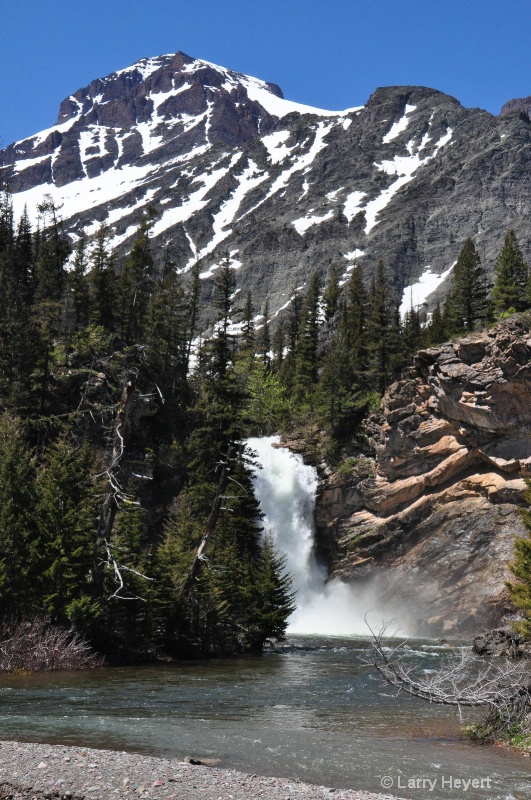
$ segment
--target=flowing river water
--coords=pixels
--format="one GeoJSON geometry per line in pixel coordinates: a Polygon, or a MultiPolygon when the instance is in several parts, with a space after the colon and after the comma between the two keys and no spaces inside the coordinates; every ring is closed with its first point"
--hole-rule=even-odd
{"type": "MultiPolygon", "coordinates": [[[[292,618],[287,642],[261,655],[137,668],[106,669],[82,673],[58,673],[0,677],[0,738],[136,751],[168,757],[219,758],[220,765],[259,774],[294,778],[329,786],[381,791],[382,786],[405,798],[520,800],[531,798],[531,760],[508,750],[474,744],[462,735],[456,712],[393,693],[365,663],[371,642],[359,632],[372,597],[357,594],[340,583],[328,582],[314,557],[312,520],[316,475],[300,459],[262,439],[250,441],[264,467],[256,476],[257,493],[266,516],[264,522],[287,557],[297,591],[298,608],[292,618]]],[[[406,655],[420,670],[435,670],[451,650],[451,646],[430,641],[410,640],[406,655]]]]}

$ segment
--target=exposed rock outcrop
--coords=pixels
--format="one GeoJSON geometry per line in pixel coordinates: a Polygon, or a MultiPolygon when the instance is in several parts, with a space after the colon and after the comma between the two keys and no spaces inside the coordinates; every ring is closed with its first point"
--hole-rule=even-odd
{"type": "Polygon", "coordinates": [[[531,337],[529,321],[515,318],[504,321],[492,330],[419,352],[408,377],[392,385],[383,398],[383,416],[370,418],[368,425],[375,458],[352,459],[352,470],[343,469],[324,480],[318,506],[318,524],[321,541],[334,542],[331,557],[332,574],[350,580],[362,580],[376,575],[385,576],[386,595],[409,602],[421,632],[459,634],[497,626],[511,609],[504,586],[512,556],[514,536],[525,534],[518,508],[526,504],[524,476],[531,475],[531,337]]]}
{"type": "Polygon", "coordinates": [[[500,116],[506,116],[522,114],[529,119],[531,114],[531,97],[529,97],[512,99],[506,102],[503,106],[500,112],[500,116]]]}

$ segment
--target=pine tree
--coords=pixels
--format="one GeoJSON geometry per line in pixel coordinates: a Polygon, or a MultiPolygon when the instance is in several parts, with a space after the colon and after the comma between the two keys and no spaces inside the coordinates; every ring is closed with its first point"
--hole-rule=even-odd
{"type": "Polygon", "coordinates": [[[287,319],[284,328],[285,343],[287,346],[287,352],[283,358],[280,374],[281,379],[289,394],[291,394],[295,380],[296,360],[296,355],[299,341],[302,313],[302,297],[296,288],[291,289],[290,304],[286,314],[287,319]]]}
{"type": "Polygon", "coordinates": [[[66,273],[65,265],[72,248],[63,233],[62,225],[58,215],[59,210],[50,195],[39,205],[39,213],[44,224],[40,237],[35,266],[36,287],[35,292],[35,301],[42,309],[44,304],[57,302],[61,300],[63,292],[66,273]]]}
{"type": "Polygon", "coordinates": [[[430,320],[426,328],[426,338],[428,345],[432,346],[444,342],[447,337],[446,328],[440,306],[440,303],[437,303],[434,309],[430,320]]]}
{"type": "Polygon", "coordinates": [[[271,341],[270,320],[269,301],[266,297],[262,312],[263,322],[257,334],[257,353],[261,358],[263,363],[267,368],[270,364],[271,358],[271,341]]]}
{"type": "Polygon", "coordinates": [[[102,225],[97,232],[94,246],[90,254],[90,270],[88,276],[90,288],[90,321],[93,325],[100,326],[109,331],[113,331],[115,327],[116,305],[116,279],[113,258],[108,246],[109,232],[106,226],[102,225]]]}
{"type": "Polygon", "coordinates": [[[32,571],[31,543],[34,539],[35,531],[33,513],[35,505],[35,462],[23,437],[20,422],[4,413],[0,418],[0,614],[5,615],[30,613],[38,608],[38,597],[34,586],[28,578],[32,571]]]}
{"type": "Polygon", "coordinates": [[[280,372],[284,358],[284,353],[285,337],[284,332],[285,328],[284,317],[280,314],[273,337],[272,349],[273,351],[272,368],[277,374],[280,372]]]}
{"type": "Polygon", "coordinates": [[[384,271],[383,261],[381,259],[378,263],[376,274],[372,283],[367,320],[367,344],[372,385],[380,394],[384,393],[390,373],[388,338],[389,324],[389,291],[384,271]]]}
{"type": "Polygon", "coordinates": [[[147,360],[152,376],[156,376],[156,381],[161,387],[166,400],[173,400],[169,416],[176,415],[176,407],[183,403],[187,394],[186,387],[187,335],[188,315],[186,299],[175,264],[168,258],[165,262],[160,280],[156,283],[148,305],[146,329],[147,333],[147,360]]]}
{"type": "Polygon", "coordinates": [[[323,297],[325,322],[330,322],[337,312],[340,293],[339,281],[341,276],[340,268],[336,263],[332,263],[330,269],[323,297]]]}
{"type": "Polygon", "coordinates": [[[35,279],[34,250],[31,224],[26,206],[24,206],[23,213],[18,226],[14,251],[14,270],[16,278],[16,283],[25,305],[29,306],[33,298],[35,279]]]}
{"type": "Polygon", "coordinates": [[[217,317],[214,334],[211,344],[212,355],[211,366],[213,372],[221,378],[225,376],[230,362],[233,357],[235,348],[235,336],[230,330],[231,317],[234,310],[234,300],[236,285],[235,273],[230,264],[230,260],[226,256],[217,272],[214,282],[214,305],[217,310],[217,317]]]}
{"type": "Polygon", "coordinates": [[[318,272],[314,272],[310,278],[308,288],[305,294],[302,308],[300,330],[295,355],[295,380],[293,390],[293,397],[298,404],[311,402],[313,391],[317,383],[318,373],[318,346],[319,340],[321,280],[318,272]]]}
{"type": "Polygon", "coordinates": [[[33,511],[37,532],[31,543],[33,569],[32,582],[39,595],[42,611],[50,615],[54,621],[66,624],[76,623],[80,627],[84,626],[82,616],[90,615],[90,568],[93,556],[97,515],[97,505],[96,492],[90,479],[91,453],[86,445],[77,446],[66,438],[60,438],[50,448],[38,472],[36,483],[36,499],[33,511]]]}
{"type": "Polygon", "coordinates": [[[243,356],[247,356],[254,357],[256,342],[256,336],[254,318],[254,309],[253,305],[252,292],[248,291],[243,312],[243,322],[241,334],[241,340],[240,351],[243,356]]]}
{"type": "Polygon", "coordinates": [[[189,324],[186,357],[186,372],[188,375],[191,354],[193,342],[195,337],[201,297],[201,290],[200,267],[196,263],[191,270],[191,277],[189,290],[187,294],[188,302],[188,314],[189,324]]]}
{"type": "Polygon", "coordinates": [[[246,626],[251,650],[261,652],[264,642],[268,639],[284,640],[288,618],[295,609],[295,596],[292,590],[292,580],[286,570],[285,557],[279,555],[270,536],[265,535],[262,545],[262,550],[253,581],[246,585],[250,588],[247,608],[248,610],[246,626]]]}
{"type": "Polygon", "coordinates": [[[514,231],[510,229],[506,235],[502,249],[497,257],[495,264],[495,282],[492,294],[492,300],[496,313],[500,314],[511,309],[518,311],[523,310],[529,306],[528,287],[528,267],[525,262],[514,231]]]}
{"type": "Polygon", "coordinates": [[[155,277],[154,272],[154,262],[150,245],[150,232],[155,219],[153,209],[149,207],[140,225],[139,230],[129,254],[124,260],[120,274],[118,289],[120,313],[120,335],[124,342],[129,345],[143,342],[145,331],[145,323],[147,316],[147,308],[155,277]]]}
{"type": "MultiPolygon", "coordinates": [[[[526,641],[531,640],[531,510],[521,510],[521,515],[527,530],[527,535],[523,537],[516,536],[514,544],[514,559],[509,568],[517,580],[513,582],[507,582],[506,585],[511,599],[521,615],[521,620],[513,625],[526,641]]],[[[526,497],[529,503],[531,500],[531,485],[528,481],[528,491],[526,497]]]]}
{"type": "Polygon", "coordinates": [[[449,332],[456,333],[473,330],[477,325],[485,322],[489,317],[490,313],[485,273],[473,241],[469,238],[465,243],[459,255],[452,273],[452,285],[446,301],[443,317],[446,326],[449,332]]]}

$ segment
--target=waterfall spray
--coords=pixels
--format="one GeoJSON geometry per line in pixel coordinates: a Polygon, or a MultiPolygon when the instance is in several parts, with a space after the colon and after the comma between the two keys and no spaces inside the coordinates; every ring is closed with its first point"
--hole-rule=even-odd
{"type": "Polygon", "coordinates": [[[265,530],[270,532],[279,552],[286,555],[286,568],[292,576],[297,606],[288,623],[288,633],[336,635],[364,635],[368,632],[364,621],[365,613],[375,611],[375,589],[353,587],[337,579],[328,581],[325,567],[319,564],[315,556],[314,537],[314,513],[317,484],[317,474],[314,468],[304,464],[302,458],[284,448],[276,448],[272,446],[280,441],[280,437],[250,438],[247,445],[257,453],[257,460],[263,469],[257,469],[253,480],[257,497],[265,517],[263,523],[265,530]]]}

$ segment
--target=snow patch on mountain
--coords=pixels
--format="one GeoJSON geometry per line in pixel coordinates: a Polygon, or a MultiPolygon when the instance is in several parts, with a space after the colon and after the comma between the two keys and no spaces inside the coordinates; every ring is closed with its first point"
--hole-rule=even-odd
{"type": "Polygon", "coordinates": [[[108,77],[112,78],[119,75],[130,74],[134,72],[139,72],[144,80],[165,64],[169,59],[173,58],[173,53],[160,56],[140,59],[130,66],[124,69],[116,71],[108,77]]]}
{"type": "Polygon", "coordinates": [[[69,217],[101,204],[110,202],[125,194],[143,183],[147,175],[155,169],[152,164],[141,166],[127,166],[117,170],[110,170],[92,178],[86,178],[58,187],[54,184],[39,185],[25,191],[13,194],[13,206],[16,219],[20,217],[26,204],[30,218],[37,218],[37,207],[42,201],[44,196],[50,195],[57,208],[63,206],[68,212],[69,217]]]}
{"type": "Polygon", "coordinates": [[[361,202],[366,195],[365,192],[355,190],[348,195],[345,201],[343,212],[349,223],[359,212],[362,209],[361,202]]]}
{"type": "Polygon", "coordinates": [[[428,298],[450,274],[454,266],[439,274],[432,272],[432,268],[428,264],[418,281],[413,284],[404,287],[400,309],[400,315],[403,319],[407,313],[412,309],[419,310],[428,298]]]}
{"type": "Polygon", "coordinates": [[[318,153],[326,147],[328,143],[323,141],[334,126],[334,121],[327,123],[323,122],[319,122],[315,130],[314,140],[308,152],[296,159],[292,165],[281,173],[273,183],[265,197],[243,215],[240,220],[248,214],[254,211],[279,191],[286,188],[292,176],[296,173],[302,171],[306,172],[310,170],[312,164],[318,153]]]}
{"type": "Polygon", "coordinates": [[[18,173],[23,171],[29,167],[32,167],[38,164],[43,163],[52,156],[46,155],[44,156],[40,156],[32,159],[30,158],[17,161],[14,167],[14,172],[18,173]]]}
{"type": "Polygon", "coordinates": [[[435,157],[441,148],[452,139],[452,129],[448,128],[446,134],[442,136],[434,146],[432,154],[422,159],[419,154],[420,148],[416,153],[412,153],[413,147],[409,148],[410,156],[400,156],[395,154],[392,160],[384,160],[379,164],[374,164],[378,169],[389,175],[398,175],[398,179],[385,189],[365,206],[366,220],[365,233],[368,234],[377,223],[376,217],[389,203],[394,195],[405,185],[412,180],[417,170],[435,157]]]}
{"type": "Polygon", "coordinates": [[[383,136],[382,142],[386,144],[397,138],[407,127],[409,123],[408,115],[416,110],[416,106],[412,105],[406,104],[402,118],[393,124],[387,134],[383,136]]]}
{"type": "Polygon", "coordinates": [[[241,152],[237,152],[232,158],[229,164],[211,172],[210,174],[206,173],[198,176],[194,182],[202,181],[202,186],[194,192],[180,205],[165,210],[162,215],[155,223],[152,229],[152,235],[156,236],[174,225],[187,221],[193,215],[205,207],[209,201],[205,198],[208,193],[230,170],[241,156],[241,152]]]}
{"type": "MultiPolygon", "coordinates": [[[[207,270],[200,273],[199,278],[203,280],[213,277],[214,273],[221,267],[222,263],[223,262],[219,261],[211,265],[207,270]]],[[[234,257],[239,252],[237,249],[231,251],[228,256],[229,267],[235,270],[237,270],[242,266],[242,262],[234,257]]]]}
{"type": "MultiPolygon", "coordinates": [[[[210,242],[190,259],[185,269],[189,269],[197,260],[201,259],[213,251],[219,243],[228,237],[232,232],[229,226],[233,221],[245,196],[269,177],[267,172],[260,171],[254,161],[250,160],[248,165],[238,178],[238,185],[229,198],[222,204],[218,213],[213,216],[213,229],[214,235],[210,242]]],[[[241,152],[231,160],[230,170],[241,156],[241,152]]]]}
{"type": "Polygon", "coordinates": [[[290,137],[290,130],[282,130],[262,137],[261,140],[268,151],[270,159],[273,165],[279,163],[289,156],[293,148],[290,148],[285,145],[285,141],[290,137]]]}
{"type": "Polygon", "coordinates": [[[332,218],[334,215],[334,211],[330,210],[323,216],[306,216],[292,221],[292,224],[300,235],[303,236],[310,227],[320,224],[325,221],[332,218]]]}

